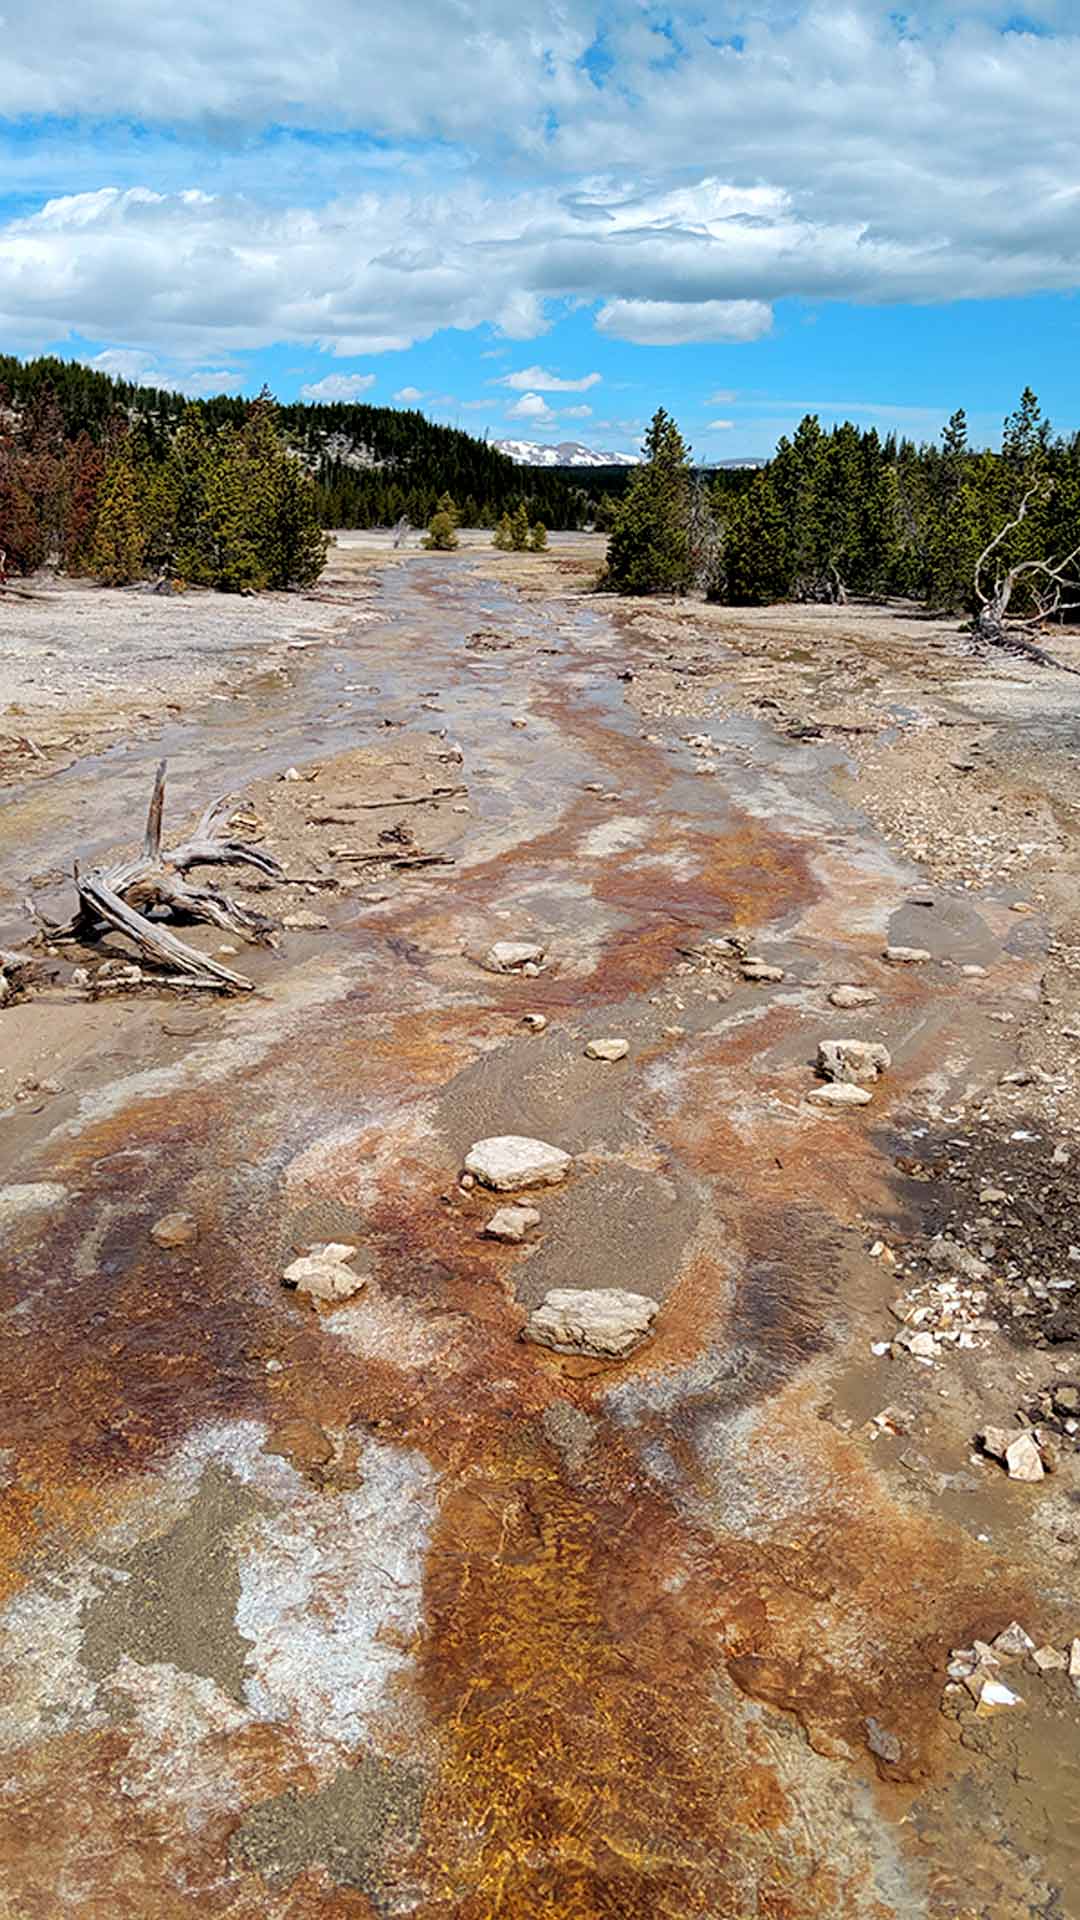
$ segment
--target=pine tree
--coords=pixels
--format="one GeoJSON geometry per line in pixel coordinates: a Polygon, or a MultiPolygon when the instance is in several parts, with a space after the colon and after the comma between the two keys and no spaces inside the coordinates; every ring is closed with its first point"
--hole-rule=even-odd
{"type": "Polygon", "coordinates": [[[690,583],[689,520],[689,477],[687,448],[674,422],[661,407],[654,416],[645,439],[646,462],[635,471],[628,490],[619,505],[609,541],[604,585],[626,594],[676,593],[685,591],[690,583]]]}
{"type": "Polygon", "coordinates": [[[219,438],[206,485],[206,515],[212,543],[212,585],[225,592],[255,592],[268,585],[269,575],[266,554],[273,523],[273,503],[267,476],[252,455],[244,430],[230,430],[219,438]]]}
{"type": "Polygon", "coordinates": [[[513,546],[513,531],[509,514],[504,512],[497,523],[492,542],[493,546],[502,551],[510,551],[513,546]]]}
{"type": "Polygon", "coordinates": [[[135,476],[129,443],[125,436],[109,462],[103,478],[89,563],[92,574],[104,585],[116,586],[130,583],[141,574],[145,547],[145,535],[139,519],[135,476]]]}
{"type": "Polygon", "coordinates": [[[428,550],[445,551],[457,550],[459,543],[455,523],[451,513],[440,507],[433,515],[423,544],[428,550]]]}
{"type": "Polygon", "coordinates": [[[269,571],[269,584],[275,588],[309,587],[317,581],[324,569],[329,542],[319,519],[315,483],[298,459],[286,454],[278,469],[274,526],[269,571]]]}
{"type": "Polygon", "coordinates": [[[537,522],[530,528],[529,541],[529,549],[534,552],[545,552],[548,547],[548,537],[546,529],[542,522],[537,522]]]}
{"type": "Polygon", "coordinates": [[[789,597],[792,583],[791,543],[787,523],[770,470],[756,472],[750,490],[731,504],[723,534],[718,571],[709,596],[735,604],[768,604],[789,597]]]}
{"type": "Polygon", "coordinates": [[[518,505],[509,520],[511,549],[521,552],[528,550],[530,529],[527,508],[523,500],[518,505]]]}

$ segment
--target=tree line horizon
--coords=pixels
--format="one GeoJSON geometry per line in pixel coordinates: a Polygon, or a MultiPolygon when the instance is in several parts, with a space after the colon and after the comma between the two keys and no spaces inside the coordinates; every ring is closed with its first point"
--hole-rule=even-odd
{"type": "Polygon", "coordinates": [[[963,409],[956,409],[936,442],[922,442],[845,422],[826,428],[810,413],[759,468],[696,469],[674,419],[660,407],[645,437],[643,463],[633,468],[589,471],[587,483],[549,469],[524,468],[461,430],[437,426],[416,411],[347,403],[278,405],[267,391],[253,402],[221,397],[199,401],[134,385],[71,361],[0,359],[0,562],[9,574],[27,574],[49,564],[115,585],[153,575],[235,591],[310,585],[324,564],[328,526],[430,526],[448,502],[453,524],[489,527],[502,545],[509,525],[567,530],[589,526],[610,535],[603,584],[630,594],[697,591],[731,605],[848,598],[904,598],[938,611],[976,611],[975,567],[980,554],[1023,505],[1019,521],[995,553],[996,566],[1070,555],[1080,540],[1080,433],[1056,436],[1030,387],[1004,422],[1000,449],[972,447],[963,409]],[[363,447],[369,466],[347,466],[348,447],[363,447]]]}

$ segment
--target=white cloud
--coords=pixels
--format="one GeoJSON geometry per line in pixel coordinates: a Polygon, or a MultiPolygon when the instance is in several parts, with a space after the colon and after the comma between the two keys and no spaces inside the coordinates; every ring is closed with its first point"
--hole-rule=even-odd
{"type": "Polygon", "coordinates": [[[708,397],[709,404],[724,406],[734,403],[738,398],[738,393],[734,390],[720,389],[712,392],[708,397]]]}
{"type": "Polygon", "coordinates": [[[708,431],[713,432],[717,432],[730,430],[734,428],[736,423],[732,420],[728,419],[717,419],[708,423],[708,431]]]}
{"type": "Polygon", "coordinates": [[[92,355],[79,355],[81,363],[91,368],[135,385],[179,392],[194,397],[206,397],[213,394],[242,392],[243,376],[231,369],[180,368],[161,364],[153,353],[140,349],[110,348],[92,355]]]}
{"type": "Polygon", "coordinates": [[[592,372],[576,379],[565,379],[540,367],[533,366],[498,377],[492,384],[503,385],[516,390],[532,390],[544,392],[578,392],[587,391],[601,382],[602,376],[597,372],[592,372]]]}
{"type": "Polygon", "coordinates": [[[300,389],[301,398],[317,402],[350,401],[375,385],[376,375],[355,373],[351,374],[331,374],[314,383],[305,384],[300,389]]]}
{"type": "Polygon", "coordinates": [[[560,417],[571,419],[578,419],[591,417],[593,410],[588,404],[578,404],[558,409],[560,417]]]}
{"type": "MultiPolygon", "coordinates": [[[[117,0],[16,0],[6,15],[0,115],[55,114],[74,123],[35,141],[0,132],[0,162],[13,203],[39,210],[0,225],[0,333],[24,349],[71,334],[203,368],[208,381],[240,350],[281,342],[327,349],[344,360],[400,349],[446,328],[492,327],[508,341],[538,339],[565,303],[598,310],[601,334],[646,345],[754,341],[767,331],[771,304],[784,298],[917,303],[1073,289],[1080,281],[1080,199],[1073,128],[1080,87],[1080,40],[1074,0],[1041,0],[1040,14],[1057,32],[1005,31],[1007,0],[924,0],[906,22],[883,0],[757,0],[755,7],[673,5],[663,61],[646,11],[623,0],[604,16],[611,81],[598,87],[581,61],[596,33],[594,0],[562,0],[537,23],[498,0],[455,0],[451,86],[445,62],[416,59],[431,22],[417,0],[358,21],[355,0],[325,0],[316,13],[292,0],[267,0],[257,12],[193,0],[180,13],[117,0]],[[319,138],[334,129],[369,132],[384,145],[319,138]]],[[[584,391],[581,383],[529,367],[505,383],[519,393],[584,391]]]]}
{"type": "Polygon", "coordinates": [[[405,386],[393,393],[393,399],[397,402],[405,404],[411,404],[421,401],[425,396],[424,391],[412,386],[405,386]]]}
{"type": "Polygon", "coordinates": [[[773,311],[766,302],[753,300],[687,300],[619,299],[608,302],[596,318],[597,331],[639,344],[667,346],[692,343],[744,342],[756,340],[771,331],[773,311]]]}
{"type": "Polygon", "coordinates": [[[511,419],[527,419],[536,424],[552,424],[557,416],[539,393],[527,393],[506,409],[506,418],[511,419]]]}

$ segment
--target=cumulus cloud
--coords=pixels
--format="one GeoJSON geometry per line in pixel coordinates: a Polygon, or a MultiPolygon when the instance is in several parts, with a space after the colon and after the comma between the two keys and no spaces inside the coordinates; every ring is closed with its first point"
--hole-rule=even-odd
{"type": "Polygon", "coordinates": [[[595,323],[599,332],[639,344],[667,346],[694,343],[745,342],[758,339],[772,329],[772,310],[766,302],[746,300],[685,300],[612,300],[602,308],[595,323]]]}
{"type": "Polygon", "coordinates": [[[539,393],[526,393],[517,401],[506,409],[506,418],[511,419],[526,419],[535,424],[551,424],[557,416],[539,393]]]}
{"type": "Polygon", "coordinates": [[[501,376],[491,384],[503,385],[516,390],[533,390],[543,392],[576,392],[585,391],[600,383],[602,376],[597,372],[592,372],[576,379],[565,379],[536,365],[501,376]]]}
{"type": "Polygon", "coordinates": [[[588,404],[576,404],[559,409],[560,416],[569,419],[578,419],[591,417],[593,410],[588,404]]]}
{"type": "Polygon", "coordinates": [[[115,347],[90,355],[79,355],[81,363],[93,369],[136,385],[181,392],[194,398],[241,391],[244,378],[234,370],[225,368],[181,368],[160,362],[153,353],[139,349],[115,347]]]}
{"type": "MultiPolygon", "coordinates": [[[[606,77],[583,59],[595,37],[595,5],[564,0],[537,26],[498,0],[455,0],[452,87],[443,62],[415,57],[431,26],[418,0],[403,0],[356,28],[355,0],[325,0],[316,13],[292,0],[269,0],[256,12],[193,0],[180,14],[119,0],[16,0],[6,13],[0,116],[58,114],[72,123],[48,142],[0,132],[5,181],[27,213],[0,226],[0,330],[24,349],[73,333],[200,365],[207,380],[238,350],[289,341],[350,358],[402,349],[445,328],[491,327],[507,341],[539,339],[566,305],[597,310],[600,334],[648,346],[755,341],[769,330],[771,305],[781,299],[922,302],[1072,289],[1080,278],[1080,198],[1072,130],[1080,87],[1080,32],[1071,0],[1040,0],[1047,32],[1027,31],[1003,0],[926,0],[909,16],[880,0],[762,0],[754,7],[676,5],[666,12],[662,60],[648,12],[621,0],[605,14],[606,77]],[[337,139],[360,129],[378,140],[337,139]]],[[[523,395],[585,390],[542,368],[525,368],[504,383],[523,395]]]]}
{"type": "Polygon", "coordinates": [[[405,404],[413,404],[422,400],[425,396],[424,391],[413,386],[407,385],[397,390],[393,395],[394,401],[405,404]]]}
{"type": "Polygon", "coordinates": [[[375,385],[376,375],[369,373],[331,374],[316,382],[303,385],[300,390],[302,398],[317,402],[351,401],[375,385]]]}

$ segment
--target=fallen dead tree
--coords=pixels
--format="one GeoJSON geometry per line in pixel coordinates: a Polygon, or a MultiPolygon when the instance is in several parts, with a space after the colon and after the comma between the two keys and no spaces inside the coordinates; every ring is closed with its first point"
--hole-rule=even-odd
{"type": "Polygon", "coordinates": [[[252,991],[253,982],[180,939],[163,921],[168,917],[211,924],[250,943],[269,945],[277,923],[214,887],[193,885],[184,876],[196,866],[248,866],[278,881],[287,880],[284,870],[272,856],[243,841],[231,838],[223,829],[233,796],[224,796],[208,806],[188,841],[166,851],[161,847],[166,765],[162,760],[157,770],[141,852],[124,862],[83,871],[75,864],[74,879],[79,898],[78,910],[68,922],[53,926],[37,916],[51,942],[96,942],[104,933],[120,933],[132,942],[144,958],[165,969],[167,983],[229,992],[252,991]]]}
{"type": "Polygon", "coordinates": [[[1068,570],[1080,563],[1080,543],[1058,563],[1048,558],[1026,559],[1004,569],[995,561],[993,584],[984,580],[984,571],[1010,534],[1023,523],[1032,502],[1046,497],[1046,486],[1037,486],[1026,492],[1015,516],[1004,524],[980,554],[975,566],[973,586],[978,607],[974,625],[980,641],[1019,653],[1040,663],[1077,675],[1080,670],[1055,659],[1031,640],[1030,633],[1065,613],[1080,608],[1080,599],[1063,600],[1063,592],[1080,592],[1080,580],[1070,576],[1068,570]],[[1034,610],[1020,616],[1012,610],[1013,601],[1024,597],[1034,610]]]}

